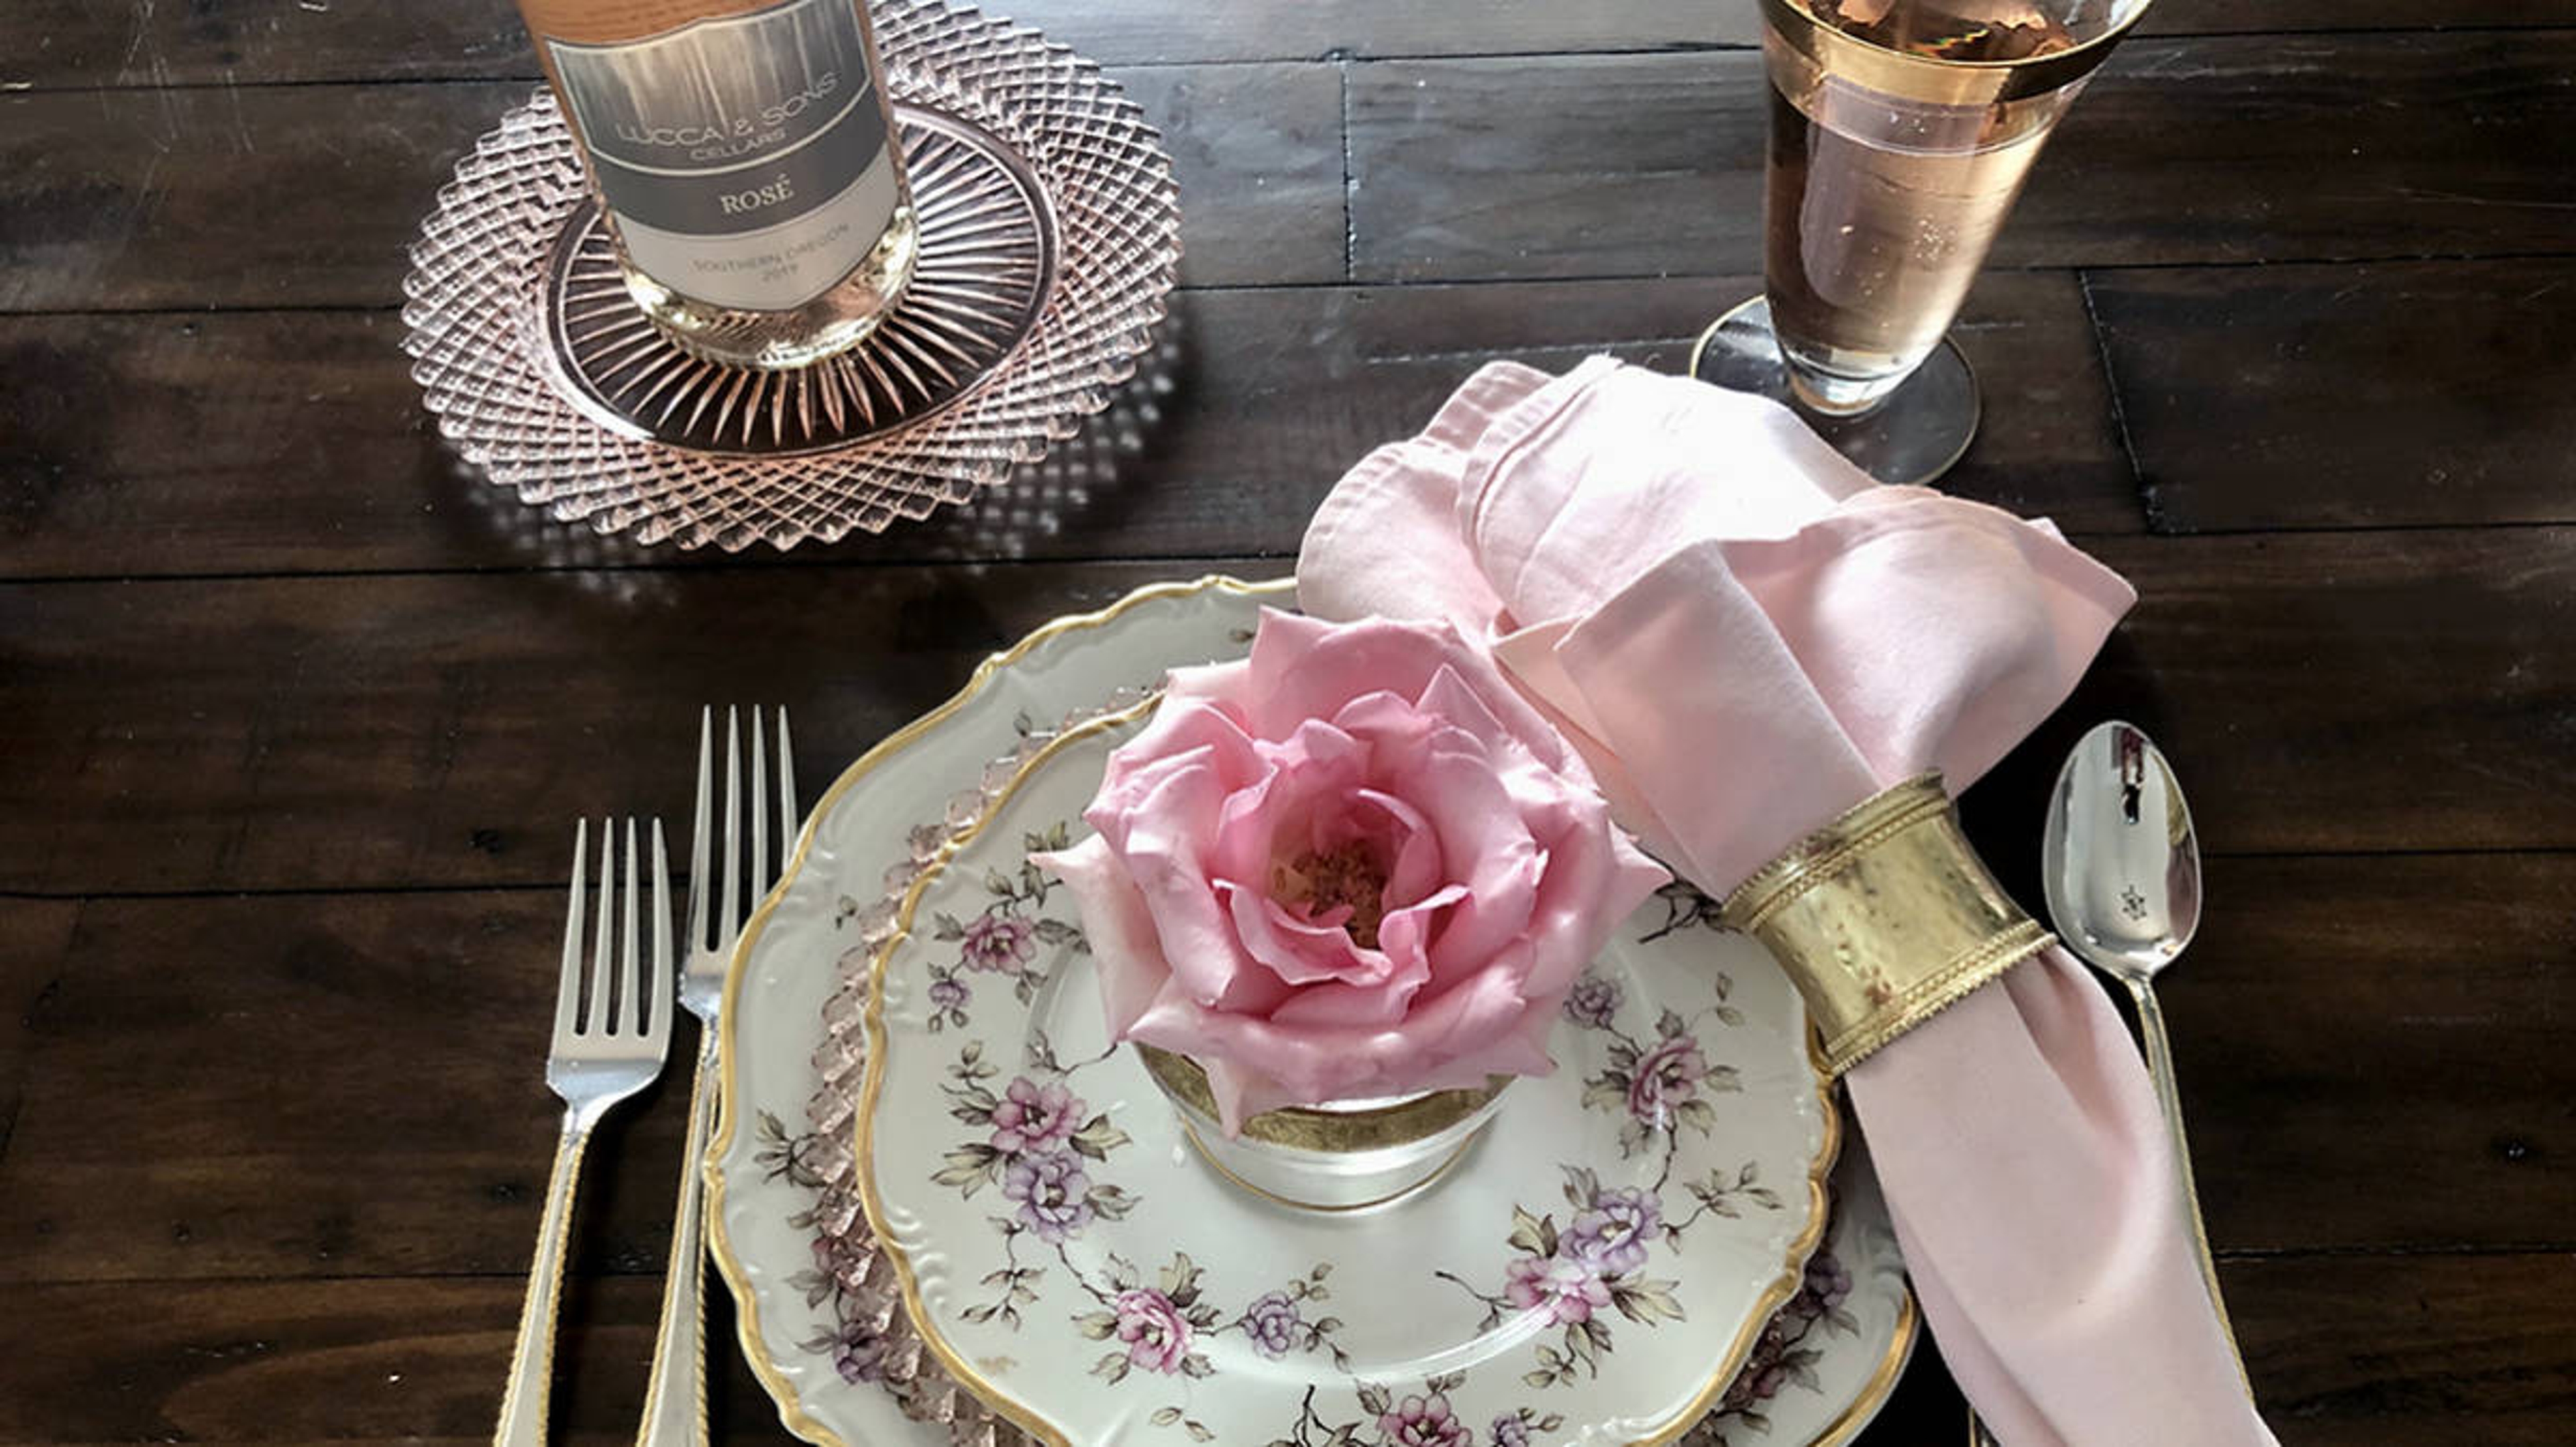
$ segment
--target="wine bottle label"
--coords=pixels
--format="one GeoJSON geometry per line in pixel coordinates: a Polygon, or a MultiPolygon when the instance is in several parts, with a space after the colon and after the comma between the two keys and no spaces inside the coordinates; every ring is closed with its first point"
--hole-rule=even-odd
{"type": "Polygon", "coordinates": [[[717,306],[776,310],[798,306],[835,285],[876,245],[902,199],[856,0],[788,0],[765,10],[693,23],[643,40],[601,45],[548,40],[552,61],[590,157],[595,180],[634,267],[677,292],[717,306]]]}

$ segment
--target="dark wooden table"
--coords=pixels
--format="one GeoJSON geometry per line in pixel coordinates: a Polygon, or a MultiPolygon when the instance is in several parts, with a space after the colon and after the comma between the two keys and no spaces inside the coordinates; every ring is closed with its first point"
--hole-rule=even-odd
{"type": "MultiPolygon", "coordinates": [[[[485,1440],[501,1385],[554,1122],[540,1077],[569,821],[634,808],[685,819],[697,705],[712,698],[786,702],[811,781],[955,688],[976,658],[1048,618],[1175,574],[1285,572],[1308,510],[1368,445],[1411,430],[1481,360],[1514,355],[1557,367],[1600,347],[1671,368],[1703,321],[1756,287],[1763,96],[1750,0],[1030,0],[1017,14],[1108,64],[1167,131],[1189,217],[1175,389],[1126,474],[1082,490],[1025,489],[878,539],[785,555],[684,556],[563,530],[481,485],[441,448],[397,352],[403,245],[452,163],[536,73],[506,0],[9,0],[0,18],[0,1143],[0,1442],[485,1440]]],[[[2144,599],[2073,704],[1968,801],[1971,825],[2028,897],[2044,782],[2080,728],[2115,713],[2148,725],[2179,759],[2211,853],[2208,928],[2168,992],[2212,1233],[2258,1392],[2286,1443],[2576,1442],[2576,456],[2576,4],[2568,0],[2162,0],[2049,149],[1957,333],[1987,384],[1988,421],[1954,489],[2054,519],[2138,584],[2144,599]]],[[[584,1196],[556,1419],[584,1440],[631,1433],[678,1170],[681,1100],[663,1091],[607,1130],[584,1196]]],[[[1870,1442],[1957,1441],[1957,1399],[1926,1351],[1870,1442]]],[[[775,1438],[769,1403],[737,1363],[715,1387],[727,1436],[775,1438]]]]}

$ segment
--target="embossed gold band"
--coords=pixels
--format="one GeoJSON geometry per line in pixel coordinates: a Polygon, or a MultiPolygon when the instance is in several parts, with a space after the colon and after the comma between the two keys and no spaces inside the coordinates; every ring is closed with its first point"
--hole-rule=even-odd
{"type": "MultiPolygon", "coordinates": [[[[1494,1075],[1483,1089],[1429,1092],[1372,1109],[1343,1110],[1309,1107],[1282,1107],[1252,1115],[1243,1121],[1242,1136],[1268,1144],[1318,1152],[1351,1153],[1391,1148],[1439,1135],[1482,1109],[1510,1082],[1511,1076],[1494,1075]]],[[[1133,1047],[1160,1089],[1210,1122],[1220,1115],[1202,1066],[1185,1056],[1138,1042],[1133,1047]]]]}
{"type": "Polygon", "coordinates": [[[1847,33],[1817,17],[1805,0],[1760,0],[1769,36],[1788,47],[1820,73],[1837,76],[1888,96],[1924,104],[1970,107],[2004,104],[2054,92],[2089,76],[2108,56],[2148,5],[2132,5],[2110,28],[2070,48],[2011,60],[1980,62],[1953,60],[1885,48],[1847,33]]]}
{"type": "Polygon", "coordinates": [[[1939,774],[1926,773],[1874,795],[1778,857],[1729,895],[1721,912],[1724,922],[1758,938],[1789,973],[1818,1029],[1827,1071],[1836,1076],[2054,940],[2006,896],[1962,834],[1939,774]]]}

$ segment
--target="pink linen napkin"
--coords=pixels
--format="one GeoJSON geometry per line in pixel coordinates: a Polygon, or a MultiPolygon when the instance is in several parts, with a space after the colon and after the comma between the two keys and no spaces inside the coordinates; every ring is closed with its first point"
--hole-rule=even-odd
{"type": "MultiPolygon", "coordinates": [[[[1325,617],[1440,617],[1488,641],[1519,683],[1575,740],[1627,822],[1668,862],[1718,896],[1849,805],[1929,767],[1961,791],[2037,725],[2069,692],[2135,593],[2047,525],[1924,489],[1875,486],[1774,404],[1595,358],[1559,380],[1507,363],[1480,370],[1418,437],[1379,449],[1340,482],[1313,520],[1297,565],[1301,606],[1325,617]]],[[[2005,1444],[2230,1444],[2274,1441],[2247,1397],[2200,1280],[2149,1078],[2103,991],[2060,949],[2047,950],[1857,1065],[1845,1076],[1928,1320],[1951,1372],[2005,1444]]]]}

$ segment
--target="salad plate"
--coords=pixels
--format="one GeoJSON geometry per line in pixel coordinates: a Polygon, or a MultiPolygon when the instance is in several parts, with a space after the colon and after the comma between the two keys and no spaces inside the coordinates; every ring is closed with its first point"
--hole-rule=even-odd
{"type": "Polygon", "coordinates": [[[942,1365],[1009,1420],[1056,1447],[1152,1442],[1440,1444],[1519,1438],[1585,1444],[1669,1443],[1716,1405],[1773,1313],[1796,1293],[1825,1223],[1825,1187],[1839,1133],[1827,1079],[1812,1061],[1796,994],[1757,943],[1707,926],[1698,897],[1674,891],[1629,918],[1569,993],[1547,1045],[1556,1070],[1510,1082],[1492,1122],[1429,1188],[1370,1210],[1297,1208],[1212,1162],[1137,1057],[1110,1041],[1088,942],[1070,901],[1031,856],[1070,845],[1111,751],[1141,726],[1150,702],[1067,730],[1039,752],[909,890],[875,971],[857,1140],[866,1217],[895,1260],[910,1318],[942,1365]]]}

